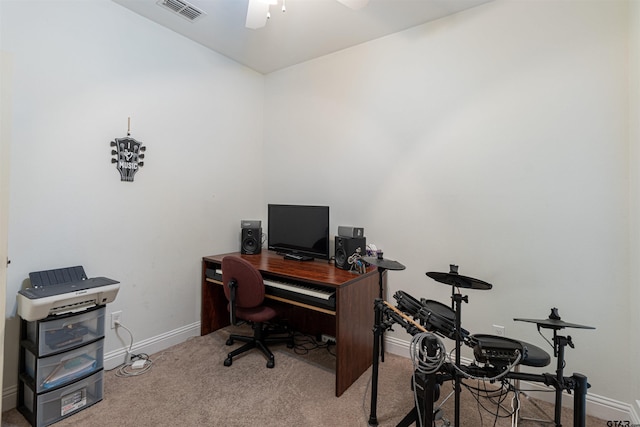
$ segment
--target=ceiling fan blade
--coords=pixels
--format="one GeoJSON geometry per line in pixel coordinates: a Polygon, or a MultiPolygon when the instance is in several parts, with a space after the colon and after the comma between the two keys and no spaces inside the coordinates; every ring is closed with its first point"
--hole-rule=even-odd
{"type": "Polygon", "coordinates": [[[336,0],[339,2],[348,7],[352,9],[357,10],[362,8],[368,4],[369,0],[336,0]]]}
{"type": "Polygon", "coordinates": [[[260,28],[265,26],[267,20],[267,16],[269,11],[269,2],[265,0],[249,0],[248,5],[246,18],[246,22],[245,24],[247,28],[254,29],[260,28]]]}

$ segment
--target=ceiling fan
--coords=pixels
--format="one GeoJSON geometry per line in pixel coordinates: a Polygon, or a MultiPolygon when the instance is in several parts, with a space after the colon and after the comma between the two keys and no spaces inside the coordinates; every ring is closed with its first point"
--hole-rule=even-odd
{"type": "MultiPolygon", "coordinates": [[[[256,29],[264,27],[269,16],[269,7],[278,3],[278,0],[249,0],[245,24],[247,28],[256,29]]],[[[350,8],[356,10],[365,6],[370,0],[335,0],[350,8]]],[[[284,0],[283,0],[283,11],[285,11],[284,0]]]]}

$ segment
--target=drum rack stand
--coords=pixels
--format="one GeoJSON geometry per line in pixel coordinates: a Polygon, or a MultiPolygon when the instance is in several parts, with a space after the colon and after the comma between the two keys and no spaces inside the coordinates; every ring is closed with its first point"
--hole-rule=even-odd
{"type": "MultiPolygon", "coordinates": [[[[586,417],[586,393],[589,386],[586,376],[575,372],[571,377],[563,377],[564,361],[564,350],[567,344],[572,347],[571,337],[559,336],[554,327],[554,355],[557,359],[557,365],[556,374],[533,374],[517,372],[506,373],[505,378],[541,383],[555,388],[555,404],[554,423],[556,427],[561,427],[562,394],[565,390],[570,393],[574,392],[573,427],[585,427],[586,417]]],[[[452,379],[455,383],[455,427],[460,427],[459,407],[460,403],[459,398],[462,380],[464,373],[485,374],[484,368],[473,366],[461,366],[460,355],[461,335],[456,333],[456,357],[455,366],[449,363],[445,363],[440,367],[440,372],[426,375],[423,393],[423,408],[415,407],[405,416],[398,426],[406,427],[417,420],[418,412],[425,413],[424,426],[432,427],[435,421],[433,408],[436,398],[436,385],[452,379]]],[[[368,425],[372,427],[378,426],[377,415],[377,401],[381,335],[395,324],[401,325],[411,336],[426,331],[422,326],[380,298],[374,301],[375,316],[373,352],[372,381],[370,415],[368,425]]],[[[466,297],[454,298],[456,305],[456,331],[460,331],[460,304],[466,297]]]]}
{"type": "Polygon", "coordinates": [[[572,377],[563,377],[565,362],[564,352],[567,345],[574,349],[571,336],[561,336],[557,334],[557,329],[554,329],[554,335],[553,339],[554,349],[554,356],[557,360],[556,369],[556,375],[548,374],[536,375],[517,372],[510,373],[505,376],[508,378],[536,382],[540,382],[555,388],[554,416],[554,420],[521,419],[547,423],[552,423],[557,427],[562,427],[561,418],[563,391],[571,392],[575,390],[574,401],[574,427],[584,427],[586,420],[586,393],[589,386],[586,376],[575,372],[572,377]]]}

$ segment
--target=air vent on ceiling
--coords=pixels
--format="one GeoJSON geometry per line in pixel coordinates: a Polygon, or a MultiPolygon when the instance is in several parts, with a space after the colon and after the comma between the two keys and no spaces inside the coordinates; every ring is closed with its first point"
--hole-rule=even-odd
{"type": "Polygon", "coordinates": [[[170,10],[175,13],[192,22],[196,20],[205,15],[205,13],[194,6],[185,1],[181,0],[158,0],[157,4],[170,10]]]}

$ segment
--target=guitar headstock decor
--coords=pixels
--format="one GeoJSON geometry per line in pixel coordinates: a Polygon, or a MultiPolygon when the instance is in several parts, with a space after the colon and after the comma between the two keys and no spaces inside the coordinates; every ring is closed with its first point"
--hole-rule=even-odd
{"type": "MultiPolygon", "coordinates": [[[[115,140],[110,142],[111,147],[115,147],[117,149],[112,149],[111,154],[116,157],[112,158],[110,162],[118,164],[116,165],[121,177],[121,181],[133,182],[134,176],[140,167],[144,166],[143,160],[145,156],[146,147],[141,143],[130,137],[130,133],[128,129],[127,137],[121,138],[115,138],[115,140]]],[[[130,125],[130,117],[129,119],[129,127],[130,125]]]]}

